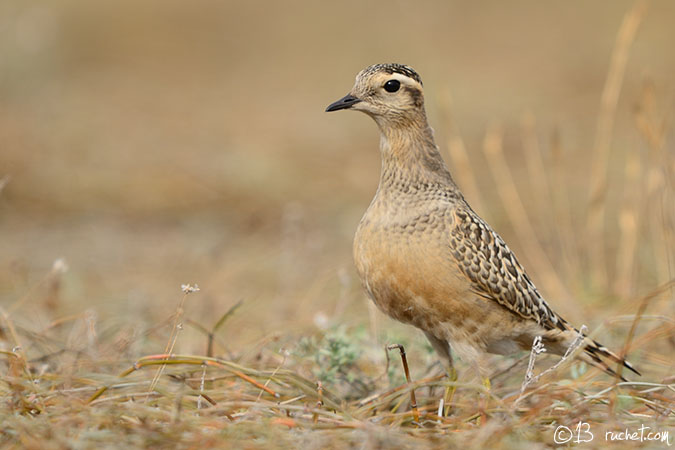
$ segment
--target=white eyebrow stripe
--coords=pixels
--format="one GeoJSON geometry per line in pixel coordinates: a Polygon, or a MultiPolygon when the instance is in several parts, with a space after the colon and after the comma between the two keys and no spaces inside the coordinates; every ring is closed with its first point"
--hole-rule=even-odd
{"type": "Polygon", "coordinates": [[[391,73],[393,74],[388,74],[387,80],[389,80],[394,79],[400,81],[403,85],[405,82],[405,84],[413,86],[419,86],[421,85],[417,81],[410,77],[403,74],[397,73],[391,73]]]}

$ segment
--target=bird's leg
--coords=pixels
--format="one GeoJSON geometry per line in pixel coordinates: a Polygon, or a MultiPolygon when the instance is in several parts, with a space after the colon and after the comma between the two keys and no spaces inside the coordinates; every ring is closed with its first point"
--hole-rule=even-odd
{"type": "Polygon", "coordinates": [[[489,394],[491,390],[491,384],[489,376],[483,376],[482,378],[482,382],[483,386],[487,391],[489,394]]]}
{"type": "Polygon", "coordinates": [[[456,370],[452,364],[452,359],[450,365],[446,367],[446,369],[450,383],[446,387],[443,398],[444,405],[443,412],[443,416],[448,416],[450,412],[456,389],[457,375],[456,370]]]}
{"type": "Polygon", "coordinates": [[[479,402],[479,420],[486,421],[487,419],[486,411],[488,408],[489,399],[491,395],[491,384],[488,372],[484,369],[488,367],[487,362],[483,360],[483,358],[479,356],[479,360],[474,361],[474,367],[478,375],[482,385],[485,390],[483,400],[479,402]]]}
{"type": "Polygon", "coordinates": [[[489,367],[488,362],[484,357],[479,356],[477,360],[473,362],[473,366],[480,380],[482,385],[487,392],[488,396],[489,396],[491,389],[491,384],[488,371],[484,368],[489,367]]]}
{"type": "Polygon", "coordinates": [[[443,416],[447,416],[452,406],[452,403],[456,389],[457,373],[454,364],[449,343],[443,339],[439,339],[430,333],[425,332],[425,334],[432,346],[438,354],[445,369],[450,383],[447,383],[443,398],[443,403],[444,407],[442,412],[443,416]]]}

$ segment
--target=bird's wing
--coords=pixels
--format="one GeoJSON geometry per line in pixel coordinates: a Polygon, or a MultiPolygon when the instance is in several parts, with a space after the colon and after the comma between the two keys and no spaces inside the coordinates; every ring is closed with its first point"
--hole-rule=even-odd
{"type": "MultiPolygon", "coordinates": [[[[563,332],[579,332],[560,316],[554,312],[541,296],[514,254],[496,232],[467,206],[456,208],[454,212],[454,225],[452,229],[450,247],[453,255],[462,271],[471,281],[472,289],[476,294],[499,303],[512,312],[526,319],[535,321],[547,330],[557,329],[563,332]]],[[[636,374],[641,375],[625,358],[615,354],[596,341],[585,337],[584,350],[587,356],[584,360],[614,376],[617,373],[606,364],[605,359],[622,364],[636,374]]]]}
{"type": "Polygon", "coordinates": [[[565,320],[553,311],[541,296],[521,265],[501,237],[469,207],[460,207],[454,210],[454,225],[451,231],[450,247],[453,255],[462,271],[471,281],[473,291],[478,295],[496,302],[523,318],[536,321],[546,329],[559,328],[562,332],[572,329],[565,320]]]}

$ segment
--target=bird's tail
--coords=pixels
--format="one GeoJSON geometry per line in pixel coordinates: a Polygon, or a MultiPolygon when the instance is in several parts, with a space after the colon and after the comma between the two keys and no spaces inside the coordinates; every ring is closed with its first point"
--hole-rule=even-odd
{"type": "Polygon", "coordinates": [[[641,376],[641,373],[630,364],[626,359],[619,356],[608,349],[596,341],[585,337],[582,345],[584,353],[579,355],[578,358],[602,370],[611,376],[620,378],[623,381],[628,381],[621,375],[620,375],[608,365],[608,362],[614,362],[622,365],[636,374],[641,376]]]}

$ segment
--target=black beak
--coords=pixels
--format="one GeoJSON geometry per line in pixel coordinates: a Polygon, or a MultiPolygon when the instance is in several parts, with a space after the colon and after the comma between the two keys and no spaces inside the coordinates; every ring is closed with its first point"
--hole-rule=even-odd
{"type": "Polygon", "coordinates": [[[349,94],[331,104],[326,108],[325,112],[330,112],[349,108],[362,100],[349,94]]]}

